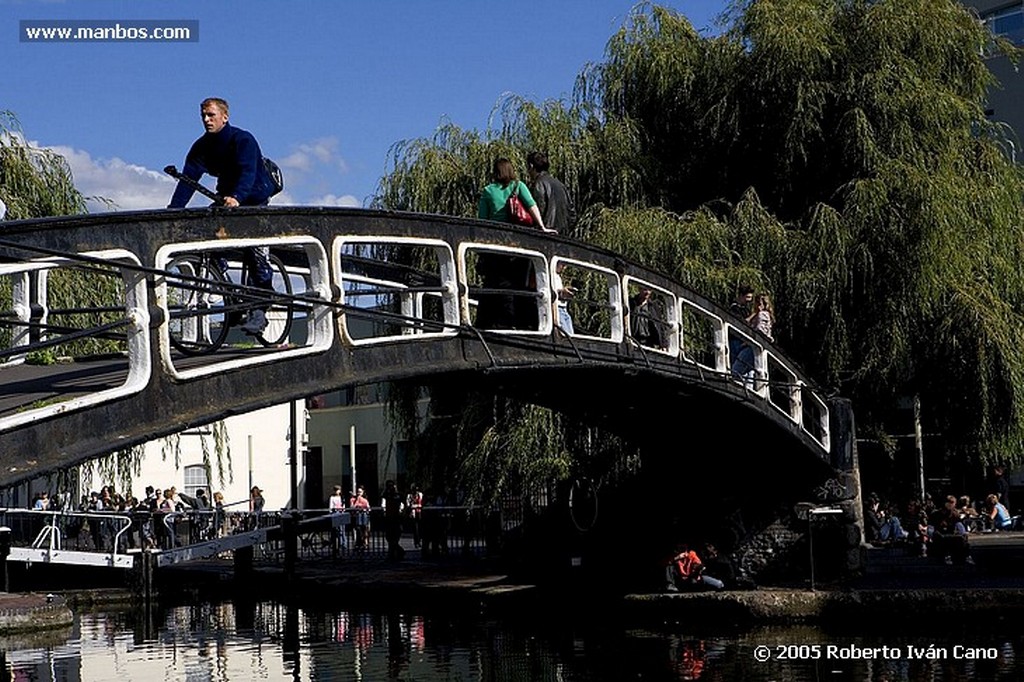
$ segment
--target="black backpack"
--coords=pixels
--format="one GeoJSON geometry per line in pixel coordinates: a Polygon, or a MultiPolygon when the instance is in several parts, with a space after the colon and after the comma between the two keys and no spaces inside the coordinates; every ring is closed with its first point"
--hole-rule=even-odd
{"type": "Polygon", "coordinates": [[[273,161],[267,157],[263,157],[263,163],[268,174],[272,180],[274,187],[274,191],[271,196],[278,194],[284,189],[284,183],[283,174],[279,166],[273,161]]]}

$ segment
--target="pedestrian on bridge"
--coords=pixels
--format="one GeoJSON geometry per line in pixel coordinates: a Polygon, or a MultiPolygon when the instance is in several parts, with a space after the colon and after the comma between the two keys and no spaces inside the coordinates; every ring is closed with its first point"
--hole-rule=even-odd
{"type": "Polygon", "coordinates": [[[260,525],[260,520],[265,504],[265,499],[262,494],[262,490],[257,486],[253,486],[250,493],[249,508],[250,513],[249,528],[251,530],[258,528],[260,525]]]}
{"type": "MultiPolygon", "coordinates": [[[[743,378],[749,372],[753,370],[753,349],[739,336],[730,332],[728,340],[730,369],[733,375],[738,378],[743,378]]],[[[735,300],[730,305],[729,310],[732,315],[741,320],[749,323],[754,296],[754,289],[748,285],[743,285],[738,288],[735,300]]]]}
{"type": "Polygon", "coordinates": [[[773,328],[775,320],[773,308],[770,297],[767,293],[761,293],[756,296],[754,310],[747,319],[748,324],[770,340],[774,340],[773,335],[773,328]]]}
{"type": "Polygon", "coordinates": [[[574,205],[563,183],[549,174],[550,163],[545,153],[533,151],[527,155],[527,163],[531,194],[537,203],[537,207],[543,219],[543,225],[550,229],[564,234],[568,232],[575,223],[576,218],[574,205]]]}
{"type": "MultiPolygon", "coordinates": [[[[482,251],[478,257],[476,269],[484,289],[504,290],[511,293],[488,292],[479,294],[475,325],[482,329],[511,329],[536,330],[538,317],[535,298],[523,295],[536,289],[529,286],[533,271],[531,261],[524,257],[495,252],[482,251]]],[[[492,181],[482,189],[478,204],[478,218],[510,223],[509,200],[513,193],[529,211],[535,227],[547,231],[537,205],[526,184],[517,179],[513,165],[509,159],[502,157],[494,161],[492,181]]]]}
{"type": "MultiPolygon", "coordinates": [[[[218,178],[216,189],[226,207],[267,205],[270,198],[277,190],[274,180],[266,166],[259,144],[250,132],[229,124],[229,106],[227,100],[213,97],[203,100],[200,106],[201,118],[206,133],[194,142],[186,157],[182,175],[198,182],[205,173],[218,178]]],[[[250,286],[273,291],[273,272],[270,262],[269,247],[251,247],[243,251],[250,274],[250,286]]],[[[264,309],[254,309],[241,329],[253,335],[260,334],[268,325],[264,309]]],[[[187,205],[195,190],[186,182],[180,180],[167,208],[182,208],[187,205]]]]}

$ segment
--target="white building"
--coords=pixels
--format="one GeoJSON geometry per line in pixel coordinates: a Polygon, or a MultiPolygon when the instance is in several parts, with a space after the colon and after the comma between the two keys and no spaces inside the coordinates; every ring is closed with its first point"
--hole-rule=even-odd
{"type": "MultiPolygon", "coordinates": [[[[300,453],[306,438],[306,413],[303,401],[274,406],[227,419],[220,423],[188,430],[171,437],[152,441],[144,445],[138,473],[130,472],[132,486],[126,491],[122,482],[125,478],[114,458],[96,462],[61,482],[53,478],[42,478],[3,491],[0,504],[12,507],[28,507],[36,494],[44,490],[54,494],[67,493],[75,503],[90,492],[110,483],[121,494],[128,492],[141,499],[147,486],[164,489],[173,487],[192,496],[199,487],[206,489],[209,496],[218,491],[222,492],[226,504],[247,503],[252,485],[261,488],[268,510],[291,507],[291,423],[296,425],[296,440],[300,453]],[[218,462],[215,430],[226,436],[227,454],[218,462]],[[209,461],[209,471],[203,461],[209,461]]],[[[301,455],[297,472],[301,492],[301,455]]]]}

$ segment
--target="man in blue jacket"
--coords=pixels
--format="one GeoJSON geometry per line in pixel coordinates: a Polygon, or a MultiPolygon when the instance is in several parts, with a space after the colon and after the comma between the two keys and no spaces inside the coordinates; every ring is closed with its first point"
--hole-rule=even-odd
{"type": "MultiPolygon", "coordinates": [[[[187,155],[182,174],[198,182],[205,173],[218,178],[216,189],[226,207],[266,205],[275,191],[275,185],[263,162],[263,157],[258,143],[253,135],[247,131],[229,124],[229,105],[223,98],[207,98],[201,104],[201,117],[206,133],[194,142],[187,155]]],[[[250,285],[273,291],[273,274],[269,259],[269,247],[255,247],[244,251],[250,273],[250,285]]],[[[248,333],[258,335],[267,327],[265,310],[253,309],[242,329],[248,333]]],[[[194,188],[179,180],[168,208],[184,208],[194,194],[194,188]]]]}

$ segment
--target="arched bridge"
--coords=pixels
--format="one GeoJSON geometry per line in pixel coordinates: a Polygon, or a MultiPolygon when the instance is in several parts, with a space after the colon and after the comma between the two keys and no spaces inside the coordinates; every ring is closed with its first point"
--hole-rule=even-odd
{"type": "Polygon", "coordinates": [[[525,398],[626,433],[651,435],[660,429],[709,428],[715,414],[762,424],[780,441],[828,465],[834,441],[827,402],[786,354],[715,304],[658,273],[615,254],[556,235],[469,219],[353,209],[275,207],[114,213],[6,223],[0,239],[0,486],[13,483],[162,435],[273,404],[357,384],[440,376],[448,386],[477,386],[525,398]],[[270,247],[275,294],[240,283],[254,247],[270,247]],[[258,337],[243,334],[239,326],[255,307],[265,310],[270,326],[258,337]],[[555,283],[564,282],[563,302],[574,323],[571,334],[559,327],[555,283]]]}

